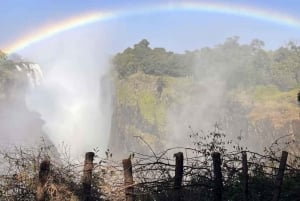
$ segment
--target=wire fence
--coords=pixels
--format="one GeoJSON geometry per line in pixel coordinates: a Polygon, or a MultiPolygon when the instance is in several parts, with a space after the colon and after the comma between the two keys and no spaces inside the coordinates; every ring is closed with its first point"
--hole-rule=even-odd
{"type": "Polygon", "coordinates": [[[0,178],[0,200],[63,200],[115,200],[142,201],[179,200],[185,201],[196,200],[233,200],[242,201],[271,200],[275,201],[282,200],[299,200],[300,180],[300,161],[298,157],[285,151],[276,153],[273,149],[266,154],[261,154],[238,148],[232,151],[215,146],[206,147],[201,145],[204,149],[177,147],[169,149],[159,153],[151,152],[151,154],[131,153],[128,158],[121,160],[114,160],[108,151],[105,158],[96,157],[94,152],[86,153],[85,160],[80,163],[51,156],[49,147],[40,149],[36,152],[31,149],[17,148],[11,151],[2,151],[0,154],[4,161],[0,178]]]}

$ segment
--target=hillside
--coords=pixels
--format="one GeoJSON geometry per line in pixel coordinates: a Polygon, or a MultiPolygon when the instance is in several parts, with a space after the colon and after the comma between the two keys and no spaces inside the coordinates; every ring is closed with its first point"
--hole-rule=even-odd
{"type": "MultiPolygon", "coordinates": [[[[299,140],[299,110],[297,102],[297,94],[299,90],[300,78],[300,47],[291,42],[276,50],[265,50],[263,41],[255,39],[249,44],[240,44],[237,37],[232,37],[214,47],[206,47],[192,52],[187,51],[183,54],[168,52],[163,48],[151,48],[149,42],[144,39],[132,48],[128,48],[114,57],[113,62],[112,75],[115,86],[114,103],[111,133],[110,146],[116,153],[134,150],[147,151],[148,149],[144,142],[133,136],[140,136],[153,148],[158,151],[171,146],[185,146],[190,145],[189,134],[193,132],[201,132],[206,133],[217,125],[221,129],[236,143],[244,145],[256,150],[261,150],[279,137],[289,135],[288,141],[299,140]]],[[[294,144],[288,148],[294,150],[298,147],[294,144]]]]}

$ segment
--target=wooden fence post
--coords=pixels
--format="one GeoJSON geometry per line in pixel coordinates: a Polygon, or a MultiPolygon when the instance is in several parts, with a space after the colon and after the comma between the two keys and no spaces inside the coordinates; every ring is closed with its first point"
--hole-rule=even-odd
{"type": "Polygon", "coordinates": [[[182,196],[181,194],[181,190],[183,177],[183,159],[184,161],[183,153],[181,152],[179,152],[175,154],[174,155],[176,163],[175,170],[174,184],[174,188],[176,191],[175,193],[176,201],[180,201],[182,196]]]}
{"type": "Polygon", "coordinates": [[[175,173],[174,184],[174,188],[176,189],[180,189],[182,184],[183,174],[183,153],[181,152],[177,152],[179,153],[174,154],[174,156],[176,160],[175,173]]]}
{"type": "Polygon", "coordinates": [[[247,153],[248,152],[244,151],[242,153],[242,183],[243,197],[243,201],[248,201],[248,177],[249,179],[248,170],[247,157],[247,153]]]}
{"type": "Polygon", "coordinates": [[[134,182],[133,183],[133,179],[132,166],[131,159],[126,159],[122,160],[122,161],[124,173],[124,179],[125,191],[126,201],[134,201],[134,194],[133,196],[134,191],[133,186],[132,186],[134,182]]]}
{"type": "Polygon", "coordinates": [[[82,184],[82,200],[84,201],[88,201],[92,200],[91,192],[92,176],[92,171],[94,166],[93,164],[94,156],[95,156],[94,152],[87,152],[85,155],[84,167],[83,171],[82,184]]]}
{"type": "Polygon", "coordinates": [[[274,190],[273,197],[272,201],[279,201],[281,191],[281,187],[284,175],[285,167],[286,169],[286,164],[288,156],[288,152],[284,151],[282,151],[282,154],[278,171],[275,182],[275,186],[274,190]]]}
{"type": "Polygon", "coordinates": [[[49,160],[45,160],[41,162],[39,171],[38,186],[37,184],[36,200],[39,201],[44,201],[45,199],[45,194],[46,188],[45,190],[46,182],[47,182],[50,171],[50,162],[49,160]]]}
{"type": "Polygon", "coordinates": [[[220,154],[221,153],[215,152],[212,154],[213,164],[214,180],[213,197],[214,197],[213,200],[216,201],[221,201],[222,199],[222,191],[223,187],[222,180],[221,163],[221,159],[220,154]]]}

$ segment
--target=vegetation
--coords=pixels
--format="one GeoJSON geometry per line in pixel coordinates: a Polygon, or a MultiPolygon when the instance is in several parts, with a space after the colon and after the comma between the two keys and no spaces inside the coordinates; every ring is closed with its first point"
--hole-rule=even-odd
{"type": "Polygon", "coordinates": [[[227,87],[234,88],[238,88],[241,86],[266,85],[276,85],[280,90],[284,91],[298,86],[300,82],[300,46],[292,42],[290,42],[285,46],[273,51],[267,51],[263,49],[264,45],[263,41],[255,39],[249,44],[239,44],[239,37],[235,36],[226,39],[224,43],[211,48],[207,47],[192,52],[188,51],[183,54],[177,54],[172,52],[168,52],[163,48],[158,48],[150,49],[148,40],[144,39],[132,48],[127,48],[123,53],[119,53],[114,57],[113,62],[114,67],[118,73],[119,77],[123,78],[139,72],[151,75],[161,76],[161,75],[178,77],[189,76],[194,76],[202,78],[216,74],[221,75],[223,79],[230,80],[227,87]]]}
{"type": "Polygon", "coordinates": [[[26,90],[28,86],[28,81],[26,72],[22,72],[18,71],[15,67],[15,63],[13,61],[9,60],[8,60],[6,55],[0,51],[0,103],[2,104],[5,102],[11,102],[11,103],[22,98],[24,102],[25,100],[25,96],[26,90]]]}
{"type": "MultiPolygon", "coordinates": [[[[285,134],[287,140],[279,150],[284,148],[293,153],[299,153],[299,117],[296,99],[300,82],[300,46],[292,42],[276,50],[265,50],[263,41],[255,39],[249,44],[239,44],[239,37],[231,37],[215,47],[207,47],[191,52],[187,51],[183,54],[169,52],[163,48],[151,48],[149,42],[144,39],[132,48],[128,48],[114,57],[113,64],[115,91],[111,139],[114,143],[113,149],[121,147],[120,153],[127,153],[135,147],[136,153],[132,154],[135,182],[135,192],[140,200],[168,200],[173,196],[174,160],[171,152],[180,151],[175,148],[164,150],[168,132],[167,127],[170,111],[188,105],[196,105],[205,98],[197,95],[207,90],[217,91],[220,86],[224,88],[224,93],[219,94],[221,105],[217,110],[225,116],[225,124],[234,126],[244,120],[247,124],[248,134],[254,136],[257,144],[264,140],[268,142],[285,134]],[[223,84],[217,85],[213,82],[207,82],[208,78],[223,84]],[[152,155],[147,154],[150,146],[152,155]],[[142,140],[134,141],[135,137],[142,140]]],[[[262,153],[255,153],[225,138],[226,136],[217,130],[206,135],[202,132],[190,134],[192,147],[179,149],[186,153],[183,187],[185,200],[192,200],[200,196],[205,200],[212,200],[213,176],[211,172],[212,160],[210,155],[214,152],[220,152],[222,156],[222,172],[224,176],[224,200],[241,200],[241,182],[240,152],[246,150],[249,158],[249,200],[271,200],[274,178],[277,170],[279,157],[278,150],[274,147],[278,145],[278,140],[262,153]]],[[[64,158],[64,154],[53,156],[48,155],[49,147],[39,147],[38,151],[34,149],[17,148],[12,151],[4,151],[0,153],[8,169],[1,175],[0,200],[33,200],[35,195],[38,175],[38,166],[42,159],[52,157],[51,175],[46,189],[49,200],[75,200],[80,197],[82,165],[64,158]]],[[[122,169],[119,162],[112,159],[108,151],[107,158],[98,158],[94,170],[93,194],[97,199],[108,200],[123,199],[123,184],[122,169]]],[[[26,74],[18,71],[4,53],[0,52],[0,104],[13,102],[18,99],[25,99],[27,83],[26,74]],[[18,92],[17,95],[10,92],[18,92]]],[[[295,192],[299,192],[299,157],[293,156],[289,160],[287,172],[283,185],[282,200],[295,200],[300,199],[295,192]]],[[[239,143],[243,136],[239,136],[239,143]]]]}
{"type": "Polygon", "coordinates": [[[115,67],[118,73],[119,77],[123,78],[138,72],[142,72],[146,74],[155,75],[166,75],[178,77],[179,76],[187,76],[192,74],[192,64],[190,59],[191,55],[187,54],[176,54],[172,52],[168,52],[163,48],[158,48],[152,49],[149,47],[149,43],[145,38],[139,43],[135,45],[134,44],[134,48],[128,48],[122,53],[116,55],[113,61],[115,67]]]}
{"type": "MultiPolygon", "coordinates": [[[[280,157],[280,151],[286,142],[284,138],[279,139],[266,149],[264,154],[255,153],[226,139],[226,135],[216,127],[214,131],[208,134],[191,132],[189,136],[194,145],[193,147],[171,148],[162,152],[152,152],[152,154],[144,154],[136,152],[131,153],[129,158],[132,162],[134,184],[133,185],[135,200],[152,201],[175,200],[180,196],[182,200],[191,201],[200,197],[205,201],[213,200],[214,194],[214,175],[212,171],[212,154],[216,152],[220,153],[222,162],[221,168],[223,180],[223,200],[241,201],[243,196],[242,185],[243,178],[241,162],[242,151],[248,155],[249,180],[248,195],[249,200],[255,200],[260,201],[271,200],[274,192],[274,182],[278,169],[280,157]],[[174,174],[175,162],[173,154],[179,151],[184,152],[184,168],[182,185],[180,191],[174,187],[174,174]]],[[[3,166],[1,175],[0,200],[34,200],[38,185],[39,165],[45,159],[51,161],[50,169],[44,189],[45,200],[75,201],[84,199],[82,182],[83,164],[74,162],[69,155],[67,146],[62,144],[59,155],[53,152],[53,147],[43,144],[37,148],[17,148],[10,150],[2,150],[0,154],[3,166]]],[[[125,196],[124,189],[124,173],[120,161],[115,161],[112,154],[108,149],[104,158],[97,156],[99,149],[93,149],[96,155],[93,165],[91,200],[124,200],[125,196]]],[[[282,186],[281,201],[299,200],[300,164],[299,157],[290,155],[288,161],[282,186]]],[[[146,144],[148,142],[140,138],[146,144]]]]}
{"type": "MultiPolygon", "coordinates": [[[[117,131],[111,131],[112,140],[124,142],[116,133],[124,133],[127,142],[134,136],[144,134],[157,137],[163,142],[168,139],[164,137],[170,134],[166,132],[171,110],[184,110],[188,105],[197,108],[196,104],[207,100],[206,91],[217,91],[215,96],[221,99],[211,101],[216,105],[220,105],[219,111],[215,111],[221,116],[227,116],[221,124],[228,125],[226,129],[230,132],[235,129],[235,124],[246,125],[242,130],[247,130],[247,136],[265,136],[267,142],[287,132],[292,122],[298,119],[298,105],[296,99],[300,83],[300,46],[295,43],[291,42],[275,50],[265,50],[263,41],[255,39],[248,44],[239,44],[239,37],[234,36],[226,39],[223,43],[212,47],[206,47],[193,51],[186,51],[183,55],[167,51],[163,48],[151,48],[149,42],[145,39],[115,56],[113,60],[113,72],[115,72],[114,82],[116,87],[115,106],[116,124],[121,125],[117,131]],[[130,117],[136,122],[142,122],[149,126],[144,127],[129,123],[134,128],[140,132],[127,133],[126,128],[128,115],[123,117],[124,111],[138,114],[130,117]],[[150,127],[154,129],[145,129],[150,127]]],[[[296,129],[291,132],[298,136],[296,129]]],[[[214,122],[220,117],[215,116],[214,122]]]]}

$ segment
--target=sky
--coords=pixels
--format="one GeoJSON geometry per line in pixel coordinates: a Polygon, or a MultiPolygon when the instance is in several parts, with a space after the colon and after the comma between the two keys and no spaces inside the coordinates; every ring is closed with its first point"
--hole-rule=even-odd
{"type": "MultiPolygon", "coordinates": [[[[69,31],[73,32],[87,30],[94,32],[96,36],[99,31],[103,36],[103,26],[107,32],[106,40],[110,43],[110,54],[120,51],[144,38],[148,39],[153,47],[162,46],[170,50],[177,52],[183,52],[186,50],[192,50],[207,46],[213,46],[224,41],[227,38],[235,35],[240,36],[240,43],[247,43],[256,38],[265,41],[266,47],[273,49],[285,44],[291,40],[298,42],[300,38],[300,27],[292,27],[257,19],[214,12],[192,11],[181,10],[171,11],[165,11],[142,14],[133,13],[124,17],[119,17],[106,21],[101,21],[82,27],[75,29],[69,31]]],[[[71,17],[86,13],[98,11],[133,10],[142,10],[153,5],[160,4],[167,4],[171,2],[187,2],[185,1],[140,1],[134,0],[130,1],[112,0],[114,1],[94,0],[89,0],[85,1],[79,0],[45,0],[41,1],[35,0],[1,0],[0,15],[0,25],[1,29],[0,38],[0,49],[19,39],[24,35],[32,33],[40,27],[62,21],[71,17]]],[[[300,20],[300,14],[297,12],[300,8],[300,3],[295,0],[277,1],[265,0],[267,1],[254,0],[250,1],[240,0],[235,0],[231,1],[193,1],[196,2],[202,2],[219,3],[252,7],[270,11],[291,16],[300,20]]],[[[59,34],[53,37],[59,37],[59,34]]]]}

